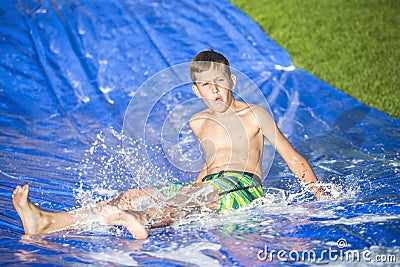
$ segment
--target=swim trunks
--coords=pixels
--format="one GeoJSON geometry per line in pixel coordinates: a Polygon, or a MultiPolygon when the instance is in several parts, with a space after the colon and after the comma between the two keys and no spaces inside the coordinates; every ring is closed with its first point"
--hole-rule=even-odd
{"type": "MultiPolygon", "coordinates": [[[[248,172],[230,171],[221,171],[221,172],[205,176],[202,180],[203,183],[212,185],[218,192],[220,199],[220,205],[218,210],[219,212],[231,209],[237,209],[248,205],[254,200],[263,196],[263,192],[261,184],[261,179],[256,175],[248,172]]],[[[195,183],[191,181],[180,184],[168,184],[157,188],[162,195],[167,199],[175,195],[183,186],[193,184],[195,183]]]]}
{"type": "Polygon", "coordinates": [[[221,171],[221,172],[205,176],[202,180],[203,183],[208,183],[213,185],[215,189],[219,192],[220,199],[220,203],[219,212],[224,211],[230,209],[237,209],[248,205],[254,200],[263,196],[263,192],[261,184],[261,179],[257,175],[250,173],[246,172],[230,171],[221,171]]]}

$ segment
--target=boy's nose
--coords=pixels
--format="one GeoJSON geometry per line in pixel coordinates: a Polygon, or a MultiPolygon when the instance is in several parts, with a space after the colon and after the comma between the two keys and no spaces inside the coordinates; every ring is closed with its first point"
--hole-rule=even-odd
{"type": "Polygon", "coordinates": [[[212,83],[212,92],[214,93],[218,93],[219,92],[218,85],[216,83],[212,83]]]}

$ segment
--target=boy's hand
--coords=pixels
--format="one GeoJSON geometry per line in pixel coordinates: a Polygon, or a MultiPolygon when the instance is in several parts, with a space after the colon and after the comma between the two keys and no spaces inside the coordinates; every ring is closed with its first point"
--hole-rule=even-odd
{"type": "Polygon", "coordinates": [[[305,185],[308,190],[315,195],[315,197],[319,200],[324,200],[335,199],[335,196],[328,194],[327,194],[323,188],[319,183],[312,182],[305,185]]]}

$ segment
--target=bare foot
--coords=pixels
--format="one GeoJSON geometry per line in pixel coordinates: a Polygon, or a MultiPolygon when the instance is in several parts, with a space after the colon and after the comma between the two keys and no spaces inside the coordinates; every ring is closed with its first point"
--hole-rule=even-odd
{"type": "Polygon", "coordinates": [[[147,230],[144,224],[144,219],[140,216],[139,212],[129,212],[121,210],[114,206],[108,205],[100,205],[95,209],[95,214],[101,217],[103,222],[109,225],[120,225],[126,227],[130,232],[134,238],[139,239],[146,239],[149,235],[147,230]]]}
{"type": "Polygon", "coordinates": [[[22,187],[18,185],[15,189],[12,195],[13,200],[13,204],[16,210],[22,221],[23,227],[26,234],[38,234],[43,232],[43,225],[46,225],[45,220],[42,215],[42,211],[35,205],[30,201],[28,197],[29,189],[29,184],[22,187]]]}

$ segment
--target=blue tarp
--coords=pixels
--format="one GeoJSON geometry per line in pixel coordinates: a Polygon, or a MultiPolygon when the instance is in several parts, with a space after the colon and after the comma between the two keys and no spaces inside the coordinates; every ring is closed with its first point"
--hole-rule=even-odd
{"type": "MultiPolygon", "coordinates": [[[[400,120],[364,105],[304,71],[293,66],[289,55],[263,32],[256,23],[227,1],[55,1],[5,0],[0,2],[0,207],[0,263],[17,265],[32,262],[43,264],[51,262],[55,265],[115,264],[142,265],[154,263],[175,266],[207,262],[211,265],[254,265],[266,263],[257,258],[257,252],[269,242],[272,247],[290,250],[300,244],[321,251],[341,237],[352,243],[352,249],[376,249],[379,253],[398,254],[400,244],[399,221],[400,177],[400,120]],[[139,245],[129,236],[109,236],[75,233],[68,237],[58,234],[31,240],[21,239],[24,230],[11,202],[11,194],[16,185],[30,183],[32,200],[47,210],[69,210],[76,206],[76,191],[83,186],[91,189],[91,183],[98,183],[104,166],[91,157],[91,150],[99,139],[106,138],[103,148],[118,147],[121,141],[109,131],[122,132],[125,113],[131,99],[146,80],[169,67],[189,62],[195,54],[210,47],[226,55],[232,65],[257,85],[267,100],[278,125],[300,153],[310,161],[321,181],[339,186],[352,197],[331,203],[290,199],[269,214],[267,205],[240,214],[246,221],[224,222],[208,229],[186,227],[184,232],[168,228],[159,229],[147,243],[139,245]],[[186,248],[196,252],[196,257],[180,257],[186,248]],[[309,210],[323,210],[323,214],[310,214],[309,210]],[[279,213],[282,209],[292,209],[299,212],[279,213]],[[98,253],[111,256],[100,259],[98,253]]],[[[263,186],[297,193],[300,187],[278,155],[263,186]]],[[[120,169],[107,171],[103,178],[123,177],[127,173],[120,169]]],[[[115,182],[113,190],[127,190],[132,184],[115,182]]],[[[97,157],[108,156],[118,165],[120,159],[102,151],[97,157]]],[[[189,85],[186,94],[191,94],[189,85]]]]}

